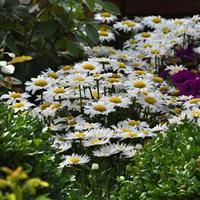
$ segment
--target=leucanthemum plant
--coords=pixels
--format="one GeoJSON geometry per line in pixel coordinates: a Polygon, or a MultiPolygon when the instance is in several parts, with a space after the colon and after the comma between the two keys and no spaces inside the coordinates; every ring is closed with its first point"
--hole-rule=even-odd
{"type": "MultiPolygon", "coordinates": [[[[195,32],[188,29],[199,29],[198,18],[174,20],[166,19],[159,16],[151,16],[137,20],[124,20],[113,25],[114,30],[131,33],[127,41],[119,49],[109,46],[84,47],[88,59],[69,65],[63,65],[56,71],[48,69],[26,83],[25,94],[10,92],[0,98],[6,100],[10,106],[14,108],[16,112],[30,112],[44,121],[52,132],[55,141],[54,145],[60,149],[59,153],[63,154],[63,161],[60,165],[60,170],[70,169],[78,179],[81,169],[110,170],[116,175],[124,172],[126,165],[138,151],[142,151],[142,147],[145,142],[158,134],[163,134],[167,131],[169,124],[180,123],[187,119],[199,124],[200,120],[199,86],[200,80],[198,68],[190,63],[196,62],[198,53],[191,48],[198,49],[198,42],[193,39],[198,37],[195,32]],[[29,97],[34,94],[36,101],[29,103],[29,97]],[[185,71],[193,67],[196,68],[191,72],[185,71]],[[182,96],[180,92],[185,92],[182,96]]],[[[104,27],[99,29],[100,41],[107,44],[118,38],[111,30],[104,27]]],[[[111,14],[103,11],[94,17],[102,22],[111,23],[117,19],[111,14]]]]}

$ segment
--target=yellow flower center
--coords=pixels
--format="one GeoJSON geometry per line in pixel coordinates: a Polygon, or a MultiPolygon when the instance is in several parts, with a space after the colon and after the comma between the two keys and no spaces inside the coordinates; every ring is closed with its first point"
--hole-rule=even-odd
{"type": "Polygon", "coordinates": [[[137,68],[141,65],[138,63],[133,63],[131,64],[133,68],[137,68]]]}
{"type": "Polygon", "coordinates": [[[180,114],[181,113],[181,109],[179,108],[175,108],[174,111],[175,113],[180,114]]]}
{"type": "Polygon", "coordinates": [[[156,103],[158,101],[153,97],[149,97],[151,96],[145,98],[145,102],[147,102],[147,103],[152,105],[156,103]]]}
{"type": "Polygon", "coordinates": [[[155,17],[152,19],[152,23],[153,22],[157,24],[161,22],[161,18],[159,17],[155,17]]]}
{"type": "Polygon", "coordinates": [[[120,130],[123,132],[131,132],[131,130],[127,128],[121,128],[120,130]]]}
{"type": "Polygon", "coordinates": [[[83,68],[86,70],[91,70],[95,69],[95,66],[93,64],[89,63],[85,63],[84,65],[83,63],[83,68]]]}
{"type": "Polygon", "coordinates": [[[48,75],[50,78],[57,79],[58,77],[58,76],[55,72],[52,72],[48,73],[48,75]]]}
{"type": "Polygon", "coordinates": [[[106,18],[111,17],[111,14],[107,12],[103,12],[102,14],[101,12],[101,17],[105,17],[106,18]]]}
{"type": "Polygon", "coordinates": [[[141,70],[136,70],[135,73],[137,75],[145,75],[147,73],[145,71],[141,70]]]}
{"type": "Polygon", "coordinates": [[[136,25],[136,23],[132,21],[125,21],[123,22],[122,23],[122,24],[127,26],[128,27],[135,27],[136,25]]]}
{"type": "Polygon", "coordinates": [[[142,46],[145,48],[151,48],[152,46],[153,45],[147,43],[142,46]]]}
{"type": "Polygon", "coordinates": [[[80,76],[75,77],[73,80],[76,81],[80,82],[85,80],[84,77],[80,76]]]}
{"type": "Polygon", "coordinates": [[[159,55],[160,54],[160,50],[154,49],[150,51],[152,52],[151,53],[155,55],[159,55]]]}
{"type": "Polygon", "coordinates": [[[115,103],[117,104],[122,102],[120,97],[116,96],[112,96],[114,97],[110,97],[108,100],[110,101],[108,102],[115,103]]]}
{"type": "Polygon", "coordinates": [[[96,145],[94,144],[98,144],[102,142],[102,140],[98,139],[94,139],[96,140],[91,140],[91,144],[96,145]]]}
{"type": "Polygon", "coordinates": [[[112,78],[121,78],[120,74],[113,74],[109,77],[112,78]]]}
{"type": "Polygon", "coordinates": [[[49,102],[45,102],[41,105],[40,106],[41,110],[44,110],[48,108],[48,106],[49,108],[51,104],[49,102]]]}
{"type": "Polygon", "coordinates": [[[10,94],[10,97],[16,99],[17,98],[21,98],[22,94],[21,96],[21,93],[18,93],[14,92],[10,94]]]}
{"type": "Polygon", "coordinates": [[[69,122],[68,120],[68,125],[73,126],[77,124],[76,120],[70,120],[69,122]]]}
{"type": "Polygon", "coordinates": [[[149,133],[149,132],[150,131],[146,130],[141,131],[146,135],[150,134],[149,133]]]}
{"type": "Polygon", "coordinates": [[[37,79],[34,83],[35,86],[43,87],[47,85],[48,84],[47,81],[46,81],[42,79],[38,80],[37,79]]]}
{"type": "Polygon", "coordinates": [[[200,111],[193,111],[192,114],[192,116],[196,117],[200,117],[200,111]]]}
{"type": "Polygon", "coordinates": [[[118,63],[119,68],[126,68],[126,67],[125,63],[121,62],[118,63]]]}
{"type": "Polygon", "coordinates": [[[179,95],[180,91],[177,89],[173,91],[172,94],[172,95],[176,96],[179,95]]]}
{"type": "Polygon", "coordinates": [[[125,54],[120,54],[117,56],[121,59],[127,59],[128,56],[125,54]]]}
{"type": "Polygon", "coordinates": [[[135,45],[133,44],[137,44],[137,40],[132,39],[128,42],[130,42],[130,44],[135,45]]]}
{"type": "Polygon", "coordinates": [[[140,35],[145,38],[148,38],[152,35],[148,32],[144,32],[140,35]]]}
{"type": "Polygon", "coordinates": [[[130,131],[126,133],[129,137],[137,137],[137,133],[133,132],[134,131],[130,131]]]}
{"type": "Polygon", "coordinates": [[[119,82],[120,81],[116,78],[109,78],[105,80],[108,82],[111,83],[119,82]]]}
{"type": "Polygon", "coordinates": [[[141,53],[136,56],[140,59],[141,59],[145,58],[145,54],[143,54],[141,53]]]}
{"type": "Polygon", "coordinates": [[[162,87],[160,87],[160,91],[162,92],[166,92],[170,89],[168,87],[164,86],[162,87]]]}
{"type": "Polygon", "coordinates": [[[156,76],[154,78],[153,76],[153,81],[158,83],[162,83],[163,82],[163,78],[156,76]]]}
{"type": "Polygon", "coordinates": [[[76,157],[72,157],[67,160],[72,164],[78,164],[80,162],[80,158],[76,157]]]}
{"type": "Polygon", "coordinates": [[[179,19],[176,19],[175,22],[176,25],[180,25],[183,24],[183,21],[179,19]]]}
{"type": "Polygon", "coordinates": [[[85,133],[81,132],[77,132],[79,133],[76,133],[73,135],[77,138],[81,138],[85,137],[85,133]]]}
{"type": "MultiPolygon", "coordinates": [[[[97,91],[93,91],[92,94],[92,95],[96,100],[98,97],[98,92],[97,91]]],[[[100,99],[102,95],[100,93],[99,95],[100,99]]]]}
{"type": "Polygon", "coordinates": [[[96,105],[94,106],[94,110],[101,112],[105,112],[107,110],[105,106],[101,104],[96,105]]]}
{"type": "Polygon", "coordinates": [[[145,82],[141,81],[138,81],[136,82],[132,85],[136,88],[142,88],[146,87],[146,86],[145,82]]]}
{"type": "Polygon", "coordinates": [[[140,125],[140,121],[132,120],[128,122],[128,125],[132,126],[136,126],[140,125]]]}
{"type": "Polygon", "coordinates": [[[20,102],[13,104],[13,108],[15,109],[24,107],[24,103],[20,102]]]}
{"type": "Polygon", "coordinates": [[[100,77],[100,74],[98,73],[96,73],[92,75],[95,79],[96,78],[100,77]]]}
{"type": "Polygon", "coordinates": [[[189,103],[191,104],[195,104],[200,102],[200,98],[194,98],[190,100],[189,103]]]}
{"type": "Polygon", "coordinates": [[[165,34],[169,34],[167,33],[171,32],[171,29],[167,27],[164,27],[162,30],[162,32],[165,34]]]}
{"type": "Polygon", "coordinates": [[[102,36],[106,37],[110,34],[106,31],[99,31],[99,35],[102,36]]]}
{"type": "Polygon", "coordinates": [[[65,91],[64,87],[58,87],[54,89],[53,92],[57,94],[61,94],[66,92],[65,91]]]}
{"type": "Polygon", "coordinates": [[[72,67],[73,66],[67,65],[62,68],[64,69],[62,70],[67,71],[72,69],[72,67]]]}
{"type": "Polygon", "coordinates": [[[52,105],[52,109],[57,109],[61,107],[61,104],[58,102],[52,105]]]}

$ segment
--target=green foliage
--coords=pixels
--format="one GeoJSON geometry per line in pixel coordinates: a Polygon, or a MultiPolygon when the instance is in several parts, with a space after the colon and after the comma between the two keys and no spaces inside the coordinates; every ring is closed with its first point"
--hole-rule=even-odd
{"type": "Polygon", "coordinates": [[[34,59],[31,63],[25,64],[19,64],[18,76],[22,76],[24,74],[23,80],[25,81],[30,75],[31,72],[36,74],[48,66],[53,66],[52,67],[70,62],[83,58],[83,50],[80,44],[81,43],[92,46],[97,44],[99,40],[98,29],[98,22],[93,20],[93,12],[103,9],[116,14],[119,14],[119,9],[113,3],[105,2],[101,0],[39,0],[27,1],[9,0],[0,1],[0,48],[13,52],[18,55],[30,55],[38,59],[34,59]],[[44,68],[36,68],[34,66],[44,66],[44,68]]]}
{"type": "Polygon", "coordinates": [[[193,124],[187,122],[183,124],[175,127],[171,127],[167,133],[162,135],[162,134],[148,142],[143,150],[135,159],[135,165],[128,167],[128,173],[129,177],[128,180],[124,181],[116,199],[125,200],[139,199],[150,200],[171,199],[175,200],[192,199],[200,199],[200,166],[199,162],[200,150],[200,128],[193,124]]]}
{"type": "Polygon", "coordinates": [[[52,147],[53,141],[52,134],[48,131],[44,130],[44,126],[42,122],[27,113],[15,114],[12,109],[8,109],[6,106],[1,103],[0,108],[0,166],[7,166],[12,169],[21,166],[24,168],[25,172],[29,173],[31,177],[39,177],[44,180],[48,181],[50,185],[50,189],[48,191],[53,199],[57,199],[54,197],[58,197],[58,199],[62,199],[61,196],[66,196],[66,192],[64,188],[67,188],[70,182],[69,180],[70,176],[66,173],[63,177],[58,167],[61,160],[61,155],[57,153],[58,150],[52,147]]]}
{"type": "MultiPolygon", "coordinates": [[[[4,200],[25,200],[27,197],[27,193],[33,195],[31,196],[36,195],[37,191],[35,190],[40,187],[49,187],[49,184],[46,182],[38,178],[28,178],[28,175],[23,171],[21,167],[19,167],[15,170],[12,170],[6,167],[3,167],[2,170],[5,174],[6,172],[6,177],[0,179],[0,187],[1,189],[0,198],[4,200]]],[[[50,199],[44,196],[40,196],[38,197],[34,197],[41,200],[50,200],[50,199]]]]}

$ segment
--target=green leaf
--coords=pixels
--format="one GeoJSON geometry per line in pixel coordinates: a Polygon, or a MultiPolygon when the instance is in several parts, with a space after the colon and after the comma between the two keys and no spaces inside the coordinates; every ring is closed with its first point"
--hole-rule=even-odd
{"type": "Polygon", "coordinates": [[[117,15],[120,15],[120,11],[118,7],[118,6],[113,3],[109,2],[103,2],[102,4],[104,9],[107,11],[117,15]]]}
{"type": "Polygon", "coordinates": [[[93,0],[83,0],[84,4],[88,7],[91,12],[93,12],[95,5],[95,1],[93,0]]]}
{"type": "Polygon", "coordinates": [[[39,145],[43,142],[42,141],[41,139],[33,139],[33,143],[37,146],[41,146],[39,145]]]}
{"type": "Polygon", "coordinates": [[[51,20],[51,21],[38,22],[36,25],[36,32],[40,35],[46,37],[51,36],[54,32],[55,34],[55,32],[57,28],[58,27],[56,22],[55,20],[51,20]]]}
{"type": "Polygon", "coordinates": [[[67,40],[68,39],[61,39],[57,41],[55,45],[55,46],[57,49],[58,50],[67,50],[71,55],[76,56],[77,56],[83,53],[83,50],[82,49],[76,42],[67,40]]]}
{"type": "Polygon", "coordinates": [[[85,29],[87,36],[94,44],[97,44],[99,40],[99,36],[97,27],[94,25],[90,24],[86,24],[85,29]]]}

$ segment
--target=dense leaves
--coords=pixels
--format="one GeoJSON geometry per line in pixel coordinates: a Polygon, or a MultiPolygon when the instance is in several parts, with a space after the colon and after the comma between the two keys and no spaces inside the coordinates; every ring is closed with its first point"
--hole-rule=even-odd
{"type": "Polygon", "coordinates": [[[36,118],[31,117],[28,113],[26,113],[15,115],[12,109],[8,109],[7,106],[1,104],[0,107],[0,166],[7,166],[14,170],[18,166],[22,166],[25,170],[25,171],[29,173],[31,177],[40,177],[44,180],[49,182],[50,186],[49,194],[53,197],[58,196],[60,200],[62,195],[66,195],[64,187],[67,189],[70,182],[67,174],[63,177],[59,169],[58,168],[61,161],[61,156],[57,154],[58,150],[52,147],[53,142],[51,133],[44,130],[44,124],[36,118]]]}
{"type": "Polygon", "coordinates": [[[98,31],[98,23],[92,19],[94,11],[104,9],[116,14],[119,14],[119,9],[114,4],[98,0],[37,0],[33,1],[1,0],[0,3],[0,49],[2,48],[13,52],[18,55],[28,54],[36,58],[31,63],[24,65],[19,65],[18,74],[16,75],[25,81],[32,73],[32,77],[46,67],[55,66],[83,58],[83,52],[81,43],[92,46],[97,44],[99,40],[98,31]],[[43,68],[35,68],[35,66],[43,66],[43,68]]]}
{"type": "Polygon", "coordinates": [[[138,155],[135,159],[135,166],[128,166],[128,173],[129,177],[128,180],[124,181],[121,189],[116,199],[124,200],[141,199],[157,200],[162,199],[176,199],[180,200],[185,199],[199,199],[200,197],[199,191],[200,187],[200,170],[199,166],[200,144],[200,135],[199,137],[200,128],[190,123],[184,123],[184,124],[171,128],[166,134],[160,135],[156,138],[152,139],[145,147],[141,154],[138,155]]]}

